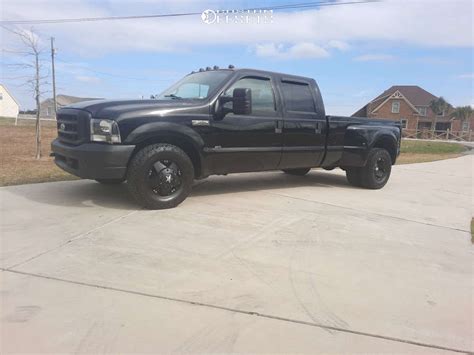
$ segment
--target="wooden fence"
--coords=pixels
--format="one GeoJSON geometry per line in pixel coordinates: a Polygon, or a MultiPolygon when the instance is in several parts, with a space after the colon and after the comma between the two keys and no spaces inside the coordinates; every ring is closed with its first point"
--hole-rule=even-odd
{"type": "Polygon", "coordinates": [[[403,138],[409,138],[439,140],[445,140],[468,141],[472,141],[473,139],[472,130],[466,131],[452,131],[449,129],[441,131],[434,131],[427,129],[422,130],[414,129],[416,130],[410,129],[403,129],[403,138]]]}

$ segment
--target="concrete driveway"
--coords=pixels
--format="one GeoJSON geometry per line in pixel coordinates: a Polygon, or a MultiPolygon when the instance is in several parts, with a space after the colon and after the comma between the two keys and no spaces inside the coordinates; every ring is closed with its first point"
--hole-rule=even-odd
{"type": "Polygon", "coordinates": [[[390,183],[383,190],[371,191],[349,187],[341,171],[313,171],[305,177],[294,177],[275,172],[214,177],[196,183],[192,196],[176,209],[161,211],[140,210],[129,198],[125,186],[106,187],[91,181],[78,181],[1,188],[1,353],[29,352],[68,353],[270,352],[339,353],[371,352],[412,353],[446,353],[474,351],[473,339],[474,251],[469,232],[472,213],[472,155],[433,163],[395,166],[390,183]]]}

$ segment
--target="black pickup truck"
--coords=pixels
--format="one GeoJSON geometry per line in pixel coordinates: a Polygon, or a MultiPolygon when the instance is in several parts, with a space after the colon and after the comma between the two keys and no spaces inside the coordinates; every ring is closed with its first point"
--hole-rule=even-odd
{"type": "Polygon", "coordinates": [[[83,102],[63,108],[57,114],[58,138],[52,142],[52,152],[59,167],[77,176],[107,184],[127,182],[130,192],[139,203],[150,209],[172,208],[182,202],[189,194],[194,180],[217,174],[279,170],[292,175],[303,176],[316,166],[330,170],[339,167],[346,171],[348,181],[351,185],[373,189],[382,188],[387,182],[400,149],[401,127],[400,122],[349,117],[326,116],[321,94],[315,80],[310,78],[251,69],[237,69],[230,66],[226,69],[206,68],[189,74],[154,99],[109,101],[103,100],[83,102]]]}

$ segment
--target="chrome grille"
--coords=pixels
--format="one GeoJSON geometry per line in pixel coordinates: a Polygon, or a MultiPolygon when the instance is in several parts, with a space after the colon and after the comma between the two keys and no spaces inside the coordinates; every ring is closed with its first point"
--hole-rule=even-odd
{"type": "Polygon", "coordinates": [[[89,122],[88,117],[88,113],[84,111],[76,110],[61,110],[57,115],[57,125],[58,137],[61,142],[74,145],[78,145],[85,142],[87,140],[88,136],[87,122],[89,122]]]}

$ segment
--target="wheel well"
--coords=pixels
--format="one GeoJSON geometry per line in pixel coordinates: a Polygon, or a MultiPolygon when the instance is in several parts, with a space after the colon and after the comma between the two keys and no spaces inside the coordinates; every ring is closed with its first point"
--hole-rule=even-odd
{"type": "Polygon", "coordinates": [[[157,136],[147,139],[137,144],[135,148],[131,158],[139,151],[145,147],[154,144],[165,143],[174,145],[180,148],[188,155],[192,162],[194,169],[195,178],[201,176],[201,158],[197,150],[193,144],[187,138],[176,135],[170,135],[166,134],[168,135],[157,136]]]}
{"type": "Polygon", "coordinates": [[[378,138],[374,144],[373,145],[374,148],[381,148],[387,150],[391,156],[392,164],[395,164],[397,156],[397,147],[396,143],[392,137],[387,136],[383,136],[383,137],[378,138]]]}

